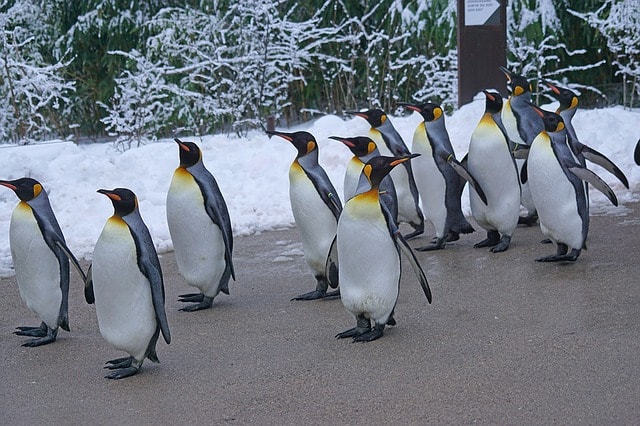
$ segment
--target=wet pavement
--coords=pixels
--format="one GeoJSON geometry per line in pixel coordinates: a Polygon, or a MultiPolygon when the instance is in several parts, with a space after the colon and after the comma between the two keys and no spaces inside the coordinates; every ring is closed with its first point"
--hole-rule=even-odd
{"type": "MultiPolygon", "coordinates": [[[[314,289],[315,283],[303,260],[295,228],[236,238],[234,258],[237,281],[231,283],[231,296],[217,296],[212,309],[194,313],[179,312],[178,294],[192,291],[177,272],[172,252],[161,255],[167,294],[166,308],[173,340],[169,346],[160,339],[157,348],[160,365],[146,360],[139,375],[118,381],[106,380],[104,361],[125,355],[111,348],[99,335],[94,307],[84,303],[82,283],[73,274],[69,310],[71,333],[60,331],[57,343],[35,349],[19,346],[27,339],[11,334],[17,326],[40,324],[20,300],[14,277],[0,280],[0,422],[4,424],[227,424],[423,424],[427,423],[592,424],[634,424],[640,417],[640,203],[619,208],[620,216],[593,216],[587,249],[575,263],[542,264],[533,259],[555,252],[555,247],[539,243],[544,238],[537,227],[517,229],[508,252],[495,254],[472,246],[485,237],[483,232],[471,234],[437,252],[417,252],[433,291],[433,304],[429,306],[407,261],[403,261],[404,272],[396,313],[397,326],[387,328],[382,339],[367,344],[334,339],[334,335],[356,324],[338,299],[292,303],[289,298],[314,289]]],[[[413,247],[427,244],[431,235],[410,242],[413,247]]]]}

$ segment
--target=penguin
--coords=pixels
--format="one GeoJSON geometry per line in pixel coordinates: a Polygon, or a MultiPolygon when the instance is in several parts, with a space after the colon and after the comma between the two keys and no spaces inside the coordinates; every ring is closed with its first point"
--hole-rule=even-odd
{"type": "Polygon", "coordinates": [[[106,341],[117,349],[127,352],[130,356],[107,361],[105,368],[115,371],[104,377],[111,379],[120,379],[137,374],[145,358],[155,362],[159,362],[156,351],[156,344],[161,331],[167,345],[171,340],[170,332],[164,306],[165,296],[162,272],[158,257],[149,232],[139,212],[137,198],[131,190],[124,188],[117,188],[112,190],[101,189],[97,191],[110,199],[114,208],[114,213],[107,221],[95,245],[85,296],[92,295],[86,302],[95,303],[96,312],[100,333],[106,341]]]}
{"type": "Polygon", "coordinates": [[[557,86],[547,80],[542,80],[544,84],[550,88],[554,96],[559,102],[559,106],[556,111],[563,119],[567,133],[569,145],[579,164],[586,168],[586,160],[599,165],[612,174],[628,189],[629,185],[627,178],[620,168],[615,165],[608,157],[594,149],[580,142],[572,123],[572,119],[576,112],[578,107],[579,101],[578,95],[569,89],[557,86]]]}
{"type": "Polygon", "coordinates": [[[634,152],[634,160],[637,165],[640,166],[640,139],[639,139],[636,145],[634,152]]]}
{"type": "Polygon", "coordinates": [[[395,325],[394,310],[398,298],[401,273],[400,250],[405,254],[413,267],[428,302],[432,302],[432,295],[424,272],[406,241],[400,233],[394,219],[381,201],[379,185],[384,176],[390,172],[392,168],[419,155],[412,154],[406,157],[377,156],[369,160],[364,166],[356,195],[347,201],[339,220],[337,233],[338,255],[340,261],[339,276],[342,304],[356,319],[356,327],[337,334],[336,339],[352,337],[354,341],[368,342],[382,337],[386,325],[395,325]],[[375,326],[371,328],[371,319],[375,326]]]}
{"type": "Polygon", "coordinates": [[[585,247],[589,226],[588,201],[583,181],[587,181],[606,196],[616,207],[618,203],[616,196],[609,186],[594,173],[582,166],[575,160],[567,141],[568,135],[561,115],[546,111],[534,106],[534,110],[543,120],[545,128],[534,140],[529,151],[528,157],[522,169],[522,180],[529,183],[532,197],[538,209],[541,231],[558,246],[556,254],[535,259],[541,262],[575,261],[585,247]]]}
{"type": "Polygon", "coordinates": [[[70,332],[68,316],[68,298],[70,275],[69,260],[73,263],[84,281],[85,275],[75,257],[67,247],[64,236],[52,209],[46,192],[41,183],[32,178],[26,177],[15,180],[0,180],[0,184],[14,191],[20,201],[12,213],[9,232],[10,248],[20,295],[28,308],[41,319],[40,327],[18,327],[14,334],[22,336],[35,337],[22,345],[26,347],[35,347],[55,342],[59,328],[70,332]]]}
{"type": "MultiPolygon", "coordinates": [[[[405,162],[402,167],[396,168],[390,173],[396,189],[398,204],[399,220],[410,225],[415,230],[405,235],[406,239],[414,238],[424,233],[424,216],[419,203],[419,193],[410,162],[405,162]]],[[[410,154],[409,149],[385,112],[380,109],[370,109],[365,111],[347,111],[347,113],[365,119],[371,127],[368,135],[374,140],[382,155],[405,156],[410,154]]]]}
{"type": "Polygon", "coordinates": [[[499,120],[503,102],[500,94],[494,90],[483,90],[486,98],[484,114],[472,134],[467,159],[467,166],[470,173],[474,176],[485,191],[487,203],[482,202],[475,190],[471,189],[469,195],[472,214],[477,223],[487,231],[487,238],[473,247],[491,247],[491,252],[502,252],[508,249],[514,231],[518,223],[521,193],[519,176],[506,133],[499,120]]]}
{"type": "Polygon", "coordinates": [[[303,247],[304,257],[317,282],[315,290],[295,297],[291,300],[312,300],[335,297],[339,296],[339,290],[332,292],[326,292],[329,286],[334,289],[338,287],[337,257],[334,253],[337,249],[335,241],[338,219],[342,210],[342,205],[339,195],[334,187],[325,171],[318,162],[319,151],[317,141],[311,133],[304,131],[289,133],[277,131],[267,131],[267,134],[278,136],[292,143],[297,150],[297,155],[289,168],[290,199],[293,216],[300,235],[303,247]]]}
{"type": "Polygon", "coordinates": [[[197,288],[200,292],[180,295],[180,302],[196,302],[180,310],[189,312],[210,308],[215,297],[221,292],[228,295],[230,278],[236,279],[232,258],[233,246],[233,237],[230,217],[225,200],[214,177],[206,168],[202,159],[202,152],[196,144],[175,139],[178,146],[180,164],[174,173],[167,196],[166,205],[167,222],[173,245],[179,271],[189,285],[197,288]]]}
{"type": "MultiPolygon", "coordinates": [[[[508,81],[507,86],[509,92],[509,96],[503,106],[501,114],[501,119],[509,137],[516,146],[521,145],[530,146],[532,142],[544,128],[543,122],[539,115],[533,110],[530,103],[532,90],[530,82],[523,76],[515,74],[503,67],[498,67],[505,75],[508,81]]],[[[521,204],[527,211],[527,215],[520,218],[518,223],[528,226],[534,225],[537,221],[537,217],[536,208],[531,198],[529,189],[527,185],[523,183],[521,187],[521,204]]],[[[518,159],[517,163],[518,169],[520,172],[524,160],[518,159]]]]}
{"type": "Polygon", "coordinates": [[[444,112],[438,104],[426,102],[420,104],[398,103],[408,109],[420,113],[423,119],[414,132],[412,147],[413,152],[423,154],[418,159],[414,160],[413,168],[426,217],[434,226],[436,234],[435,240],[429,245],[418,247],[419,251],[439,250],[445,247],[445,242],[459,240],[459,234],[474,233],[474,229],[464,216],[462,212],[461,199],[465,180],[473,186],[481,199],[486,203],[486,197],[482,189],[464,167],[456,159],[445,124],[444,112]]]}
{"type": "MultiPolygon", "coordinates": [[[[349,137],[329,136],[329,139],[340,141],[349,148],[354,155],[347,165],[345,173],[343,188],[343,194],[345,202],[351,198],[355,194],[361,174],[362,169],[368,160],[380,154],[376,144],[372,139],[366,136],[349,137]]],[[[386,203],[388,208],[398,223],[398,215],[397,196],[394,183],[390,175],[386,175],[380,184],[381,200],[386,203]]]]}

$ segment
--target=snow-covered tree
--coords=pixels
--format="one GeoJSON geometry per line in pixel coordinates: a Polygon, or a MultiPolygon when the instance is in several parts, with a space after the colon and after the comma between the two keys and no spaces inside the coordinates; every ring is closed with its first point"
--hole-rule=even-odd
{"type": "Polygon", "coordinates": [[[45,37],[42,26],[37,22],[46,12],[40,2],[24,1],[10,2],[6,0],[0,0],[0,98],[6,100],[0,107],[0,141],[8,141],[26,144],[32,140],[60,136],[59,132],[64,130],[59,127],[60,115],[65,113],[71,101],[69,95],[74,89],[74,83],[64,79],[62,72],[71,60],[60,58],[53,63],[47,63],[41,52],[45,37]]]}
{"type": "Polygon", "coordinates": [[[625,94],[627,81],[631,82],[632,87],[631,96],[626,97],[624,105],[633,106],[634,95],[640,95],[640,0],[605,0],[601,7],[594,12],[582,13],[571,10],[569,12],[584,20],[591,26],[597,29],[605,38],[609,49],[615,56],[613,63],[618,68],[616,75],[622,75],[625,83],[625,94]]]}

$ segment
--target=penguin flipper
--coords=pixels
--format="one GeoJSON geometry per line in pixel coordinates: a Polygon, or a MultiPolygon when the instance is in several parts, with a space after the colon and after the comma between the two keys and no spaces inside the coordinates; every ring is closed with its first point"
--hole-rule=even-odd
{"type": "Polygon", "coordinates": [[[339,268],[338,263],[337,238],[338,237],[334,237],[329,252],[326,263],[325,270],[325,276],[330,287],[334,289],[338,287],[339,284],[338,273],[339,268]]]}
{"type": "Polygon", "coordinates": [[[93,287],[92,274],[92,265],[90,265],[87,271],[85,282],[84,291],[85,299],[88,304],[93,304],[95,303],[95,299],[93,287]]]}
{"type": "Polygon", "coordinates": [[[616,177],[625,187],[625,188],[629,189],[629,184],[627,179],[624,173],[607,157],[603,154],[583,144],[582,149],[582,153],[584,158],[604,168],[616,177]]]}
{"type": "Polygon", "coordinates": [[[397,242],[397,245],[407,258],[414,270],[424,293],[427,299],[430,304],[432,303],[432,296],[430,288],[426,277],[423,270],[411,248],[407,242],[402,236],[399,232],[395,232],[394,236],[397,242]]]}
{"type": "Polygon", "coordinates": [[[80,275],[82,279],[82,281],[86,283],[87,277],[76,258],[67,246],[62,241],[56,240],[55,243],[64,253],[74,266],[77,271],[80,275]]]}
{"type": "Polygon", "coordinates": [[[447,161],[458,174],[469,183],[469,184],[476,192],[485,205],[487,205],[487,199],[485,194],[479,183],[476,180],[461,163],[456,160],[453,155],[449,155],[447,161]]]}
{"type": "Polygon", "coordinates": [[[634,159],[636,164],[640,166],[640,139],[639,139],[636,145],[634,152],[634,159]]]}
{"type": "Polygon", "coordinates": [[[529,145],[520,144],[513,142],[512,143],[514,147],[512,151],[513,157],[516,159],[527,159],[530,148],[529,145]]]}
{"type": "Polygon", "coordinates": [[[611,202],[614,206],[618,206],[618,201],[616,195],[606,182],[605,182],[598,176],[592,171],[587,169],[580,166],[571,166],[567,168],[572,174],[594,186],[597,189],[603,193],[611,202]]]}
{"type": "MultiPolygon", "coordinates": [[[[233,243],[233,237],[231,223],[226,204],[222,195],[219,190],[215,193],[207,193],[205,204],[205,209],[208,215],[214,223],[220,227],[225,247],[225,260],[230,270],[231,276],[235,280],[235,272],[232,259],[233,243]]],[[[210,176],[214,183],[216,189],[217,188],[217,184],[211,174],[210,176]]],[[[201,184],[201,190],[203,187],[201,184]]]]}
{"type": "Polygon", "coordinates": [[[525,184],[527,182],[528,178],[528,172],[527,168],[528,162],[526,159],[523,163],[521,170],[520,175],[521,184],[525,184]]]}

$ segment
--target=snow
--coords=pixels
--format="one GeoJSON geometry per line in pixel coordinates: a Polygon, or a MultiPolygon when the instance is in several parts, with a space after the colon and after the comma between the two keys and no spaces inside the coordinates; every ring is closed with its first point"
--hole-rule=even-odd
{"type": "MultiPolygon", "coordinates": [[[[106,220],[114,212],[108,198],[96,192],[100,188],[128,187],[138,195],[141,213],[152,235],[159,253],[170,251],[172,247],[165,216],[165,200],[173,172],[178,165],[178,147],[171,139],[165,139],[120,153],[112,144],[77,145],[70,142],[44,143],[24,146],[0,145],[0,179],[15,179],[27,176],[40,180],[47,192],[70,249],[79,257],[90,261],[94,245],[106,220]]],[[[222,135],[182,139],[196,142],[202,148],[204,162],[216,178],[228,204],[235,236],[246,235],[293,226],[294,222],[290,207],[288,191],[288,169],[296,151],[290,143],[279,137],[270,138],[262,132],[251,132],[244,138],[222,135]]],[[[633,161],[633,150],[640,135],[640,111],[615,107],[603,109],[578,111],[573,122],[581,141],[606,155],[620,167],[628,178],[631,187],[628,191],[615,177],[597,166],[592,167],[614,190],[622,204],[640,200],[640,169],[633,161]]],[[[336,116],[325,116],[303,127],[316,136],[320,151],[320,161],[341,196],[344,172],[351,154],[342,143],[328,139],[330,135],[345,136],[367,135],[369,127],[365,120],[356,117],[344,119],[336,116]]],[[[470,137],[484,110],[484,101],[477,97],[476,101],[461,108],[445,119],[458,160],[466,153],[470,137]]],[[[11,213],[17,202],[15,194],[7,188],[0,187],[0,277],[13,274],[8,235],[11,213]]],[[[420,121],[420,115],[415,114],[390,118],[410,148],[414,128],[420,121]]],[[[591,190],[591,202],[593,214],[623,214],[624,207],[613,207],[600,192],[591,190]]],[[[301,253],[299,243],[285,247],[281,260],[301,253]]],[[[465,190],[462,203],[465,214],[470,214],[468,195],[465,190]]],[[[557,104],[544,105],[544,109],[555,110],[557,104]]],[[[302,130],[297,129],[279,129],[286,131],[302,130]]]]}

